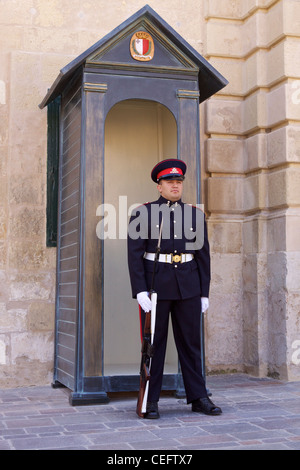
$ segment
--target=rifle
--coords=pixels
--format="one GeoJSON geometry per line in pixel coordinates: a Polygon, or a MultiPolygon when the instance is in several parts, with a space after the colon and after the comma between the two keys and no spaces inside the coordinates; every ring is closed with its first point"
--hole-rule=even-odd
{"type": "Polygon", "coordinates": [[[145,312],[145,319],[143,339],[141,352],[140,379],[140,383],[137,403],[136,412],[140,418],[145,416],[149,387],[151,363],[154,352],[153,345],[155,326],[156,314],[157,294],[154,290],[155,271],[158,258],[159,257],[162,231],[163,219],[160,228],[158,243],[155,254],[154,264],[152,276],[151,288],[149,294],[152,304],[151,312],[145,312]]]}

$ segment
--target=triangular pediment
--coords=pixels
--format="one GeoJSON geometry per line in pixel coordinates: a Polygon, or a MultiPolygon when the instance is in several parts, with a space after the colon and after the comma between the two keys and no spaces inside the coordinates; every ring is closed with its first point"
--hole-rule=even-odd
{"type": "Polygon", "coordinates": [[[122,66],[125,67],[156,68],[179,69],[177,70],[188,69],[196,71],[199,69],[193,60],[171,41],[169,37],[165,34],[147,18],[142,18],[121,31],[113,37],[104,45],[97,50],[87,58],[86,64],[96,66],[107,65],[118,67],[122,66]],[[150,44],[151,55],[144,55],[140,60],[140,55],[135,49],[135,44],[136,40],[150,44]]]}
{"type": "Polygon", "coordinates": [[[116,28],[63,68],[41,103],[40,108],[46,106],[60,94],[73,76],[84,66],[123,69],[130,68],[140,73],[141,69],[152,71],[168,71],[179,72],[183,70],[187,73],[197,74],[200,93],[200,102],[205,100],[228,84],[227,80],[150,7],[146,5],[116,28]],[[139,31],[144,32],[150,35],[153,40],[155,52],[152,59],[144,62],[134,59],[130,53],[130,45],[133,34],[139,31]]]}

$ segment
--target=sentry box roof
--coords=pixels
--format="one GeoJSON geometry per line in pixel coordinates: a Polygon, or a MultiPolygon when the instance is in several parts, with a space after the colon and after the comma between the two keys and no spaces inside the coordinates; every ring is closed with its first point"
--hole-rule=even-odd
{"type": "Polygon", "coordinates": [[[147,70],[151,73],[167,73],[169,69],[174,73],[177,67],[179,74],[182,70],[192,73],[197,73],[200,93],[199,99],[200,103],[204,101],[227,85],[228,81],[205,59],[191,46],[147,4],[140,10],[60,70],[59,74],[39,106],[41,108],[45,107],[61,93],[68,82],[82,67],[97,67],[101,69],[118,68],[125,73],[139,73],[147,70]],[[153,57],[138,61],[131,54],[129,45],[130,39],[136,31],[146,31],[155,39],[155,52],[153,57]]]}

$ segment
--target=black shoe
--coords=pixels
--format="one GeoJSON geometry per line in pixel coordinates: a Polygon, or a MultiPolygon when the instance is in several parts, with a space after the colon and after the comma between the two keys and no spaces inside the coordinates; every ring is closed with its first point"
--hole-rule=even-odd
{"type": "Polygon", "coordinates": [[[147,419],[158,419],[160,416],[158,410],[158,403],[156,402],[147,402],[146,411],[145,415],[144,413],[144,418],[147,419]]]}
{"type": "Polygon", "coordinates": [[[205,398],[200,398],[192,402],[192,411],[195,412],[201,412],[207,415],[211,415],[216,416],[222,414],[222,409],[214,405],[214,403],[207,397],[203,397],[205,398]]]}

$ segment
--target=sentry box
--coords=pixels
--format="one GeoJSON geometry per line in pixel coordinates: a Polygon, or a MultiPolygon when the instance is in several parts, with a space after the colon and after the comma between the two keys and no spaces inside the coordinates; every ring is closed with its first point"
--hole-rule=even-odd
{"type": "MultiPolygon", "coordinates": [[[[127,268],[126,236],[128,216],[132,206],[157,198],[156,188],[150,177],[150,171],[157,162],[165,158],[182,158],[188,165],[185,185],[184,202],[200,203],[200,155],[199,104],[227,85],[227,80],[196,51],[152,9],[147,5],[63,68],[40,105],[48,109],[47,246],[57,246],[57,267],[54,386],[64,386],[70,389],[70,404],[107,403],[110,392],[138,390],[140,357],[138,304],[132,299],[127,268]]],[[[163,390],[175,390],[179,396],[184,393],[175,346],[170,337],[168,347],[163,385],[163,390]]]]}

